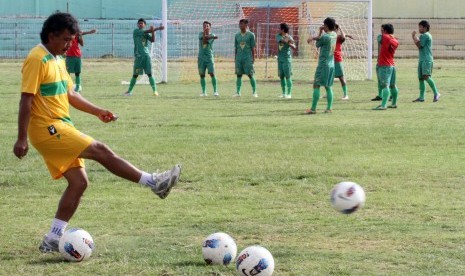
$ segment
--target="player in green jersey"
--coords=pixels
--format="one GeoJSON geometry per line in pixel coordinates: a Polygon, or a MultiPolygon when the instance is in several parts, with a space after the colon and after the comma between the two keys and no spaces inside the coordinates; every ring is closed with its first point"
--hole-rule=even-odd
{"type": "Polygon", "coordinates": [[[198,69],[200,77],[200,81],[202,90],[201,96],[207,96],[206,89],[206,85],[205,74],[207,69],[210,76],[211,76],[213,89],[214,91],[214,96],[219,96],[217,89],[217,82],[216,77],[214,73],[214,65],[213,44],[214,40],[219,38],[212,33],[211,32],[211,23],[207,21],[203,21],[203,31],[199,33],[199,42],[198,65],[198,69]]]}
{"type": "Polygon", "coordinates": [[[244,74],[248,75],[252,87],[253,93],[253,97],[258,97],[256,90],[256,81],[254,77],[254,64],[256,52],[255,49],[256,42],[255,41],[255,33],[248,31],[248,19],[241,19],[239,22],[240,33],[239,31],[235,36],[235,72],[237,76],[236,83],[236,94],[233,96],[239,97],[241,96],[242,76],[244,74]]]}
{"type": "Polygon", "coordinates": [[[320,27],[318,36],[309,39],[306,41],[310,44],[312,40],[316,40],[316,46],[319,50],[318,64],[316,70],[314,78],[313,93],[312,104],[311,108],[305,111],[306,114],[316,114],[316,109],[320,96],[320,87],[324,85],[327,95],[327,106],[325,113],[332,113],[333,94],[332,87],[334,80],[334,53],[336,44],[337,36],[335,31],[336,25],[335,19],[328,17],[323,21],[324,25],[320,27]]]}
{"type": "Polygon", "coordinates": [[[152,64],[149,52],[148,45],[148,41],[153,43],[155,40],[155,31],[164,29],[164,26],[160,26],[156,28],[153,26],[146,30],[144,29],[146,26],[146,21],[142,18],[137,21],[138,28],[134,30],[133,34],[134,46],[134,55],[135,57],[133,71],[133,75],[131,79],[128,91],[123,94],[126,96],[132,96],[132,91],[136,83],[137,75],[147,74],[154,96],[158,96],[155,81],[152,75],[152,64]]]}
{"type": "Polygon", "coordinates": [[[418,38],[416,35],[416,31],[412,31],[412,38],[415,44],[419,50],[419,56],[418,73],[420,93],[419,97],[412,102],[424,102],[425,98],[425,89],[426,91],[425,80],[434,92],[433,102],[437,102],[440,98],[440,94],[437,89],[435,82],[432,78],[433,63],[432,46],[432,36],[429,32],[430,26],[429,22],[425,20],[419,21],[419,33],[421,34],[418,38]]]}
{"type": "Polygon", "coordinates": [[[282,91],[282,98],[292,98],[292,78],[291,80],[292,72],[292,59],[291,48],[296,49],[295,43],[292,37],[288,34],[289,30],[289,26],[285,23],[280,23],[280,33],[276,35],[276,37],[278,44],[278,74],[280,79],[282,91]],[[287,94],[286,91],[286,85],[287,87],[287,94]]]}

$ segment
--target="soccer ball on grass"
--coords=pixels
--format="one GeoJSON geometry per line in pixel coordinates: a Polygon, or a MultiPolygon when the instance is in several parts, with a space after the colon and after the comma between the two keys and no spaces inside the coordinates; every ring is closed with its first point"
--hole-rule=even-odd
{"type": "Polygon", "coordinates": [[[59,251],[66,260],[74,262],[80,262],[90,257],[94,248],[94,243],[92,238],[88,232],[82,229],[78,228],[74,228],[66,231],[60,239],[59,244],[59,251]]]}
{"type": "Polygon", "coordinates": [[[345,214],[350,214],[363,207],[366,199],[365,193],[362,187],[356,183],[352,182],[343,182],[336,184],[331,193],[331,202],[334,208],[338,211],[345,214]]]}
{"type": "Polygon", "coordinates": [[[237,247],[234,239],[227,234],[222,232],[218,232],[210,235],[203,241],[202,246],[202,251],[203,257],[206,263],[209,264],[227,265],[232,262],[235,258],[237,253],[237,247]]]}
{"type": "Polygon", "coordinates": [[[274,259],[271,253],[265,248],[261,246],[255,245],[246,248],[240,252],[236,261],[236,267],[238,275],[247,276],[251,275],[268,276],[272,276],[274,269],[274,259]]]}

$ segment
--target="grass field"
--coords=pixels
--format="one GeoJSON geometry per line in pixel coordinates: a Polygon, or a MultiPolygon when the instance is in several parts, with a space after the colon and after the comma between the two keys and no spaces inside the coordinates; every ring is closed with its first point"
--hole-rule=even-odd
{"type": "MultiPolygon", "coordinates": [[[[340,101],[341,89],[337,81],[334,87],[336,97],[333,114],[323,114],[326,100],[320,100],[318,115],[302,115],[310,103],[311,89],[309,82],[296,82],[292,100],[279,99],[279,81],[258,81],[259,99],[252,98],[247,77],[244,82],[243,97],[239,99],[230,97],[235,89],[234,74],[219,80],[220,98],[199,98],[199,83],[172,83],[159,85],[160,97],[152,97],[149,86],[137,85],[132,97],[121,97],[126,88],[119,83],[130,78],[132,61],[84,60],[83,95],[92,101],[117,113],[121,118],[112,124],[103,124],[92,116],[72,110],[71,116],[78,129],[106,143],[117,153],[145,171],[164,170],[177,163],[184,165],[181,180],[166,200],[160,200],[147,189],[117,178],[92,161],[86,163],[91,184],[83,197],[79,210],[70,222],[70,227],[82,227],[92,234],[97,248],[89,261],[76,264],[66,262],[57,254],[41,254],[37,247],[48,229],[65,184],[64,180],[52,181],[39,154],[32,147],[26,159],[19,160],[11,153],[17,134],[17,115],[19,98],[21,61],[0,61],[2,97],[0,155],[0,275],[235,275],[235,267],[206,266],[201,256],[201,242],[209,234],[220,231],[228,233],[236,240],[239,251],[250,245],[259,244],[269,249],[275,259],[275,275],[465,275],[465,162],[464,61],[438,60],[435,64],[434,78],[443,96],[439,102],[432,103],[432,93],[428,87],[426,103],[411,103],[418,95],[415,60],[398,60],[399,109],[373,112],[376,85],[374,81],[349,82],[350,101],[340,101]],[[340,215],[330,205],[329,194],[333,186],[340,181],[355,181],[365,188],[367,199],[365,207],[352,215],[340,215]]],[[[208,88],[211,96],[211,84],[207,77],[208,88]]]]}

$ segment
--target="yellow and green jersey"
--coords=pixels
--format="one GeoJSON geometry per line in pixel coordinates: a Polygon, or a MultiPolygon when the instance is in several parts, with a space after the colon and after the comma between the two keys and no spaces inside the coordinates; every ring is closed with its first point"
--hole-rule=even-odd
{"type": "Polygon", "coordinates": [[[67,91],[73,89],[73,83],[66,69],[65,60],[64,56],[53,56],[41,43],[31,50],[23,64],[22,71],[22,81],[21,92],[35,95],[32,103],[29,127],[38,128],[48,127],[58,120],[73,126],[69,113],[69,105],[67,91]]]}
{"type": "MultiPolygon", "coordinates": [[[[198,58],[200,61],[207,62],[214,62],[214,56],[213,47],[214,39],[212,38],[208,39],[206,44],[203,43],[203,32],[199,32],[199,49],[198,58]]],[[[211,32],[208,36],[212,37],[216,36],[212,33],[211,32]]]]}
{"type": "MultiPolygon", "coordinates": [[[[284,43],[283,41],[284,37],[280,34],[278,34],[277,33],[276,38],[278,45],[278,62],[291,62],[292,57],[291,54],[291,49],[288,43],[284,43]]],[[[289,40],[293,42],[293,38],[289,35],[288,36],[289,40]]]]}
{"type": "Polygon", "coordinates": [[[135,29],[133,33],[134,49],[134,55],[136,56],[145,55],[149,55],[148,43],[151,39],[152,38],[151,34],[147,33],[146,34],[144,29],[135,29]]]}
{"type": "Polygon", "coordinates": [[[419,38],[420,42],[419,55],[419,61],[433,61],[432,48],[432,35],[428,32],[421,34],[419,38]]]}
{"type": "Polygon", "coordinates": [[[318,66],[323,65],[330,66],[334,66],[334,52],[336,44],[337,37],[336,33],[332,31],[324,34],[316,41],[316,47],[320,49],[318,62],[318,66]]]}
{"type": "Polygon", "coordinates": [[[255,34],[249,31],[247,31],[244,33],[240,32],[235,35],[236,60],[243,60],[241,59],[248,60],[248,59],[252,60],[252,50],[255,46],[256,45],[255,38],[255,34]]]}

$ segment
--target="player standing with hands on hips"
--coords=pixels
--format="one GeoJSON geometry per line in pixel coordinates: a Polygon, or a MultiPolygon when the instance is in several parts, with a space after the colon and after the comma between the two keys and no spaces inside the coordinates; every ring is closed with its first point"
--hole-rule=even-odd
{"type": "Polygon", "coordinates": [[[55,13],[45,20],[40,35],[42,43],[33,48],[23,63],[22,74],[21,98],[19,107],[18,124],[18,136],[13,149],[14,154],[20,159],[25,157],[28,151],[28,136],[31,143],[42,156],[53,179],[58,179],[64,176],[67,181],[68,185],[63,193],[49,231],[45,236],[38,249],[43,252],[53,252],[58,251],[59,239],[63,234],[68,223],[78,208],[81,198],[89,183],[84,164],[84,159],[90,159],[98,162],[115,175],[128,180],[148,187],[161,198],[166,198],[172,188],[178,181],[181,170],[180,166],[176,164],[172,169],[159,174],[151,174],[140,170],[124,159],[115,154],[108,146],[82,133],[75,128],[69,113],[69,105],[81,111],[95,116],[104,123],[116,120],[116,116],[111,112],[93,104],[74,91],[72,79],[67,72],[63,56],[69,48],[72,40],[79,31],[78,21],[69,13],[55,13]]]}

